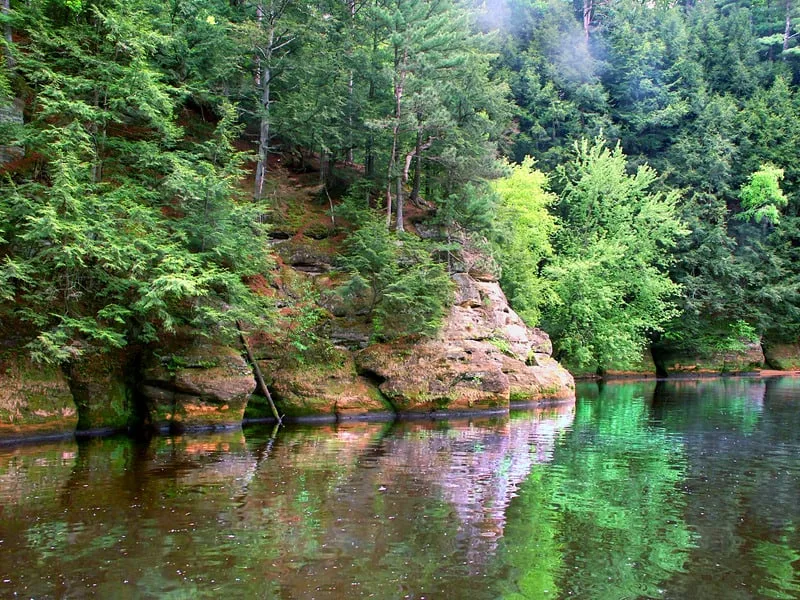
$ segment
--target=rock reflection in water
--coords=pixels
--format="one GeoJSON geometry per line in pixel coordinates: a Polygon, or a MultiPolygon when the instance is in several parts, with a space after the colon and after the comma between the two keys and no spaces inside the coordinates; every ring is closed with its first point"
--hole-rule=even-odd
{"type": "Polygon", "coordinates": [[[160,597],[171,594],[183,597],[217,597],[229,589],[256,596],[337,598],[372,594],[383,598],[413,593],[442,595],[454,587],[468,589],[466,583],[491,557],[505,528],[505,509],[532,465],[551,456],[555,438],[574,418],[572,404],[511,418],[478,419],[451,423],[422,421],[395,424],[353,423],[280,430],[260,429],[152,439],[148,444],[117,438],[0,450],[0,468],[3,520],[0,529],[0,571],[4,575],[0,595],[14,592],[31,597],[160,597]]]}
{"type": "Polygon", "coordinates": [[[386,442],[387,452],[383,465],[386,481],[390,483],[411,476],[417,478],[424,489],[437,490],[437,495],[452,507],[458,518],[457,539],[463,540],[470,569],[473,573],[493,554],[504,531],[507,507],[534,464],[551,460],[556,436],[573,422],[575,404],[567,403],[550,408],[527,412],[519,418],[471,422],[470,427],[442,428],[430,423],[406,423],[401,426],[400,434],[386,442]]]}

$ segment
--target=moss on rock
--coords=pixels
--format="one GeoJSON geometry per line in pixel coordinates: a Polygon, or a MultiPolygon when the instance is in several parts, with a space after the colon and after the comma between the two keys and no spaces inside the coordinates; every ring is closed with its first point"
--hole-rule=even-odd
{"type": "Polygon", "coordinates": [[[107,428],[116,429],[124,429],[134,424],[136,420],[133,389],[130,384],[131,362],[128,352],[120,350],[112,352],[88,354],[70,363],[67,369],[69,384],[78,409],[78,430],[101,429],[107,428]]]}
{"type": "Polygon", "coordinates": [[[179,334],[163,341],[161,345],[147,352],[142,364],[142,379],[140,391],[145,401],[148,424],[159,429],[168,428],[179,429],[236,425],[241,423],[248,400],[255,388],[255,379],[249,366],[237,350],[216,341],[185,334],[179,334]]]}
{"type": "MultiPolygon", "coordinates": [[[[293,361],[260,363],[264,372],[269,374],[269,385],[280,412],[290,417],[299,417],[327,415],[339,418],[356,415],[393,412],[393,408],[374,383],[358,374],[352,354],[342,348],[332,348],[325,358],[320,358],[311,364],[301,364],[293,361]]],[[[255,404],[252,411],[248,410],[247,417],[255,419],[256,412],[265,413],[264,409],[255,404]]]]}
{"type": "Polygon", "coordinates": [[[78,424],[78,412],[66,378],[58,366],[34,364],[22,350],[5,352],[0,358],[0,438],[11,438],[41,435],[48,435],[73,432],[78,424]]]}

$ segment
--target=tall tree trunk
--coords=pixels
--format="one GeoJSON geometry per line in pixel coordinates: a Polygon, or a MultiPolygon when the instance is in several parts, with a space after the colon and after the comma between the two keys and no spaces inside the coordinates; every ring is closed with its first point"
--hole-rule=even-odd
{"type": "Polygon", "coordinates": [[[589,40],[593,9],[593,0],[583,0],[582,7],[583,5],[583,23],[584,37],[586,42],[590,41],[589,40]]]}
{"type": "MultiPolygon", "coordinates": [[[[373,179],[375,175],[374,137],[371,132],[368,136],[365,151],[365,174],[367,179],[373,179]]],[[[373,105],[376,92],[373,77],[370,77],[368,93],[368,105],[373,105]]],[[[374,58],[377,53],[378,43],[377,34],[373,32],[373,43],[371,56],[373,60],[372,71],[374,73],[376,69],[374,62],[374,58]]]]}
{"type": "Polygon", "coordinates": [[[789,41],[791,37],[791,0],[786,0],[785,7],[785,28],[783,42],[783,51],[785,52],[789,47],[789,41]]]}
{"type": "MultiPolygon", "coordinates": [[[[398,48],[395,52],[395,81],[394,85],[395,105],[392,150],[387,178],[387,227],[391,226],[391,189],[394,178],[397,189],[396,210],[398,215],[402,215],[403,210],[402,203],[402,173],[396,174],[399,152],[399,134],[402,115],[402,100],[404,92],[404,85],[407,72],[408,51],[404,49],[401,60],[398,55],[398,48]]],[[[396,226],[399,230],[403,231],[403,222],[399,217],[396,226]]]]}
{"type": "MultiPolygon", "coordinates": [[[[348,135],[346,161],[349,165],[354,163],[353,149],[353,112],[354,108],[353,104],[354,88],[354,71],[350,68],[348,86],[348,135]]],[[[354,25],[356,12],[356,0],[348,0],[348,5],[350,10],[351,28],[354,25]]]]}
{"type": "Polygon", "coordinates": [[[263,197],[265,181],[267,176],[270,133],[270,89],[269,78],[271,74],[269,66],[264,65],[262,72],[263,81],[262,86],[261,106],[262,112],[260,123],[259,143],[254,195],[255,199],[260,199],[263,197]]]}
{"type": "MultiPolygon", "coordinates": [[[[10,70],[14,68],[15,64],[11,49],[13,40],[12,37],[12,31],[10,23],[6,23],[4,27],[4,37],[6,42],[5,59],[7,68],[10,70]]],[[[10,0],[2,0],[2,13],[7,16],[10,12],[10,0]]]]}
{"type": "MultiPolygon", "coordinates": [[[[261,85],[261,96],[260,103],[261,112],[259,136],[258,159],[255,176],[254,198],[258,200],[263,198],[264,188],[268,167],[268,160],[270,136],[270,89],[272,49],[274,45],[275,28],[271,18],[268,24],[268,36],[266,49],[264,53],[263,62],[259,58],[260,68],[257,72],[257,85],[261,85]]],[[[263,4],[259,3],[257,7],[257,17],[260,24],[262,24],[265,16],[265,9],[263,4]]]]}
{"type": "Polygon", "coordinates": [[[419,197],[421,178],[421,171],[422,133],[418,128],[415,149],[415,153],[414,172],[412,190],[410,198],[411,203],[418,207],[419,203],[419,197]]]}
{"type": "Polygon", "coordinates": [[[323,147],[320,150],[320,162],[319,181],[323,188],[327,188],[328,177],[330,161],[330,157],[327,151],[323,147]]]}
{"type": "Polygon", "coordinates": [[[392,178],[392,174],[395,168],[397,149],[396,144],[397,146],[398,125],[396,123],[393,129],[393,140],[389,163],[387,171],[386,202],[386,213],[387,211],[386,222],[387,228],[391,228],[392,208],[392,196],[391,192],[392,178]]]}
{"type": "Polygon", "coordinates": [[[404,213],[403,190],[403,178],[401,174],[396,175],[396,231],[404,231],[404,213]]]}

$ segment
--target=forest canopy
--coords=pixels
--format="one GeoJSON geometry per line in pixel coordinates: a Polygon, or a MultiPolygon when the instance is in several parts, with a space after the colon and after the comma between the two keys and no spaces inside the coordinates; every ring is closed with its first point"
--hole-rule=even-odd
{"type": "Polygon", "coordinates": [[[448,299],[445,273],[454,245],[469,240],[494,256],[510,301],[529,323],[552,333],[557,358],[588,369],[635,361],[649,345],[698,351],[726,349],[750,340],[796,341],[800,332],[798,287],[800,102],[800,9],[794,0],[778,3],[749,0],[668,3],[631,0],[253,0],[2,0],[3,54],[0,81],[0,321],[26,335],[35,358],[66,362],[86,351],[154,340],[177,327],[233,326],[237,321],[268,329],[276,306],[247,283],[272,268],[264,215],[269,215],[273,157],[314,160],[325,197],[359,211],[342,264],[372,295],[377,337],[434,333],[448,299]],[[410,206],[447,235],[424,243],[405,232],[410,206]],[[388,261],[377,270],[365,254],[377,252],[388,261]]]}

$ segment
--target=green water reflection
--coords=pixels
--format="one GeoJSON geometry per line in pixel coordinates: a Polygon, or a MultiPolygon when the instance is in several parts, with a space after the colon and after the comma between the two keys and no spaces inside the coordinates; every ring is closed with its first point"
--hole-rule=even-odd
{"type": "Polygon", "coordinates": [[[557,446],[552,464],[537,466],[521,488],[521,497],[511,505],[503,550],[514,569],[502,589],[508,599],[569,596],[600,599],[660,597],[663,591],[660,586],[671,574],[683,571],[693,545],[693,536],[684,518],[685,500],[680,488],[686,472],[686,458],[682,440],[649,421],[654,384],[629,384],[622,386],[587,386],[582,389],[572,433],[557,446]]]}
{"type": "Polygon", "coordinates": [[[508,598],[800,598],[800,381],[793,379],[758,380],[730,379],[580,386],[577,403],[501,417],[446,422],[358,423],[281,429],[257,428],[213,434],[154,439],[146,443],[120,438],[0,448],[0,597],[197,598],[508,598]]]}

